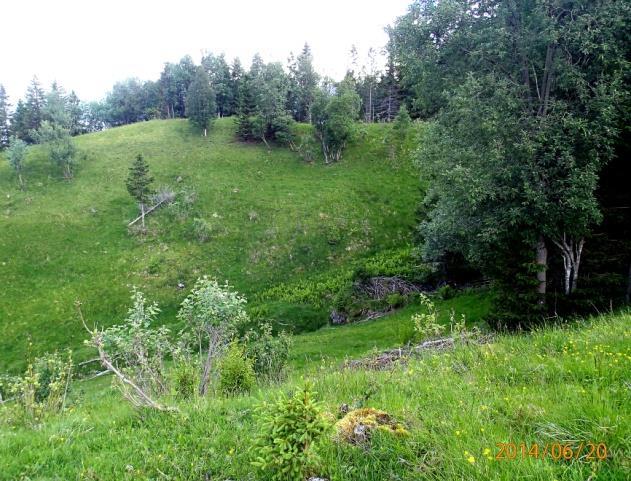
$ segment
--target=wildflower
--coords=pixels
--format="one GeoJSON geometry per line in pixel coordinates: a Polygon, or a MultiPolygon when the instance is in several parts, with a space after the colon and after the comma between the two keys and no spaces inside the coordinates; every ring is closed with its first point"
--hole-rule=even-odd
{"type": "Polygon", "coordinates": [[[473,456],[469,456],[467,459],[468,462],[472,464],[476,463],[475,462],[475,458],[473,456]]]}
{"type": "Polygon", "coordinates": [[[491,452],[491,449],[489,448],[485,448],[483,452],[483,453],[485,456],[489,456],[491,452]]]}
{"type": "Polygon", "coordinates": [[[456,430],[455,433],[456,436],[460,436],[461,432],[462,431],[456,430]]]}

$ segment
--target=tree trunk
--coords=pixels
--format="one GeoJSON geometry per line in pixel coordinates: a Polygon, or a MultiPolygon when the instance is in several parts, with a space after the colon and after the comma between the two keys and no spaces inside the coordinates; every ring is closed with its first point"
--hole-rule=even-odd
{"type": "Polygon", "coordinates": [[[537,291],[540,297],[539,301],[540,305],[545,303],[545,299],[547,287],[547,256],[548,252],[544,237],[541,234],[536,245],[536,263],[538,268],[537,273],[538,286],[537,291]]]}
{"type": "Polygon", "coordinates": [[[626,294],[626,301],[627,303],[631,302],[631,262],[629,265],[629,269],[628,282],[626,294]]]}
{"type": "Polygon", "coordinates": [[[207,130],[208,129],[204,128],[204,137],[207,137],[207,130]]]}
{"type": "Polygon", "coordinates": [[[142,203],[140,204],[141,208],[141,212],[142,224],[143,230],[145,227],[145,214],[144,203],[142,203]]]}
{"type": "Polygon", "coordinates": [[[322,148],[325,162],[325,164],[328,164],[329,162],[329,158],[328,149],[323,137],[321,139],[322,148]]]}
{"type": "Polygon", "coordinates": [[[212,366],[212,348],[209,341],[209,347],[206,360],[204,364],[204,367],[201,380],[200,379],[199,392],[199,396],[204,396],[207,392],[210,375],[210,373],[212,366]]]}
{"type": "Polygon", "coordinates": [[[218,342],[217,334],[211,331],[207,333],[209,337],[208,345],[208,349],[207,356],[205,361],[201,379],[199,387],[199,395],[203,396],[207,393],[213,361],[213,359],[216,353],[218,342]]]}
{"type": "Polygon", "coordinates": [[[557,239],[551,239],[560,250],[563,259],[565,274],[564,281],[564,291],[565,295],[569,295],[576,290],[583,246],[584,246],[584,237],[577,241],[576,241],[563,233],[561,238],[557,239]]]}

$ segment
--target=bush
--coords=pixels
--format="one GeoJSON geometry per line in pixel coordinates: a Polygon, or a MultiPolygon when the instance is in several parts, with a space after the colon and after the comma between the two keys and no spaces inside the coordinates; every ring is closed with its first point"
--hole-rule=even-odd
{"type": "Polygon", "coordinates": [[[419,297],[422,306],[426,308],[427,313],[418,313],[413,315],[412,318],[415,334],[422,339],[428,337],[440,336],[445,330],[445,326],[438,323],[438,314],[433,303],[426,295],[421,293],[419,297]]]}
{"type": "Polygon", "coordinates": [[[255,384],[255,374],[252,360],[246,356],[244,349],[238,342],[233,341],[229,347],[219,366],[219,388],[222,393],[226,395],[231,395],[243,392],[249,392],[255,384]]]}
{"type": "Polygon", "coordinates": [[[389,294],[386,298],[387,305],[391,308],[398,308],[404,306],[407,302],[407,297],[399,293],[391,293],[393,294],[389,294]]]}
{"type": "Polygon", "coordinates": [[[5,379],[8,395],[15,398],[19,412],[18,416],[28,422],[34,422],[38,421],[47,414],[60,412],[63,408],[72,376],[74,367],[70,351],[67,351],[65,359],[60,353],[46,354],[28,365],[26,372],[21,376],[10,379],[5,379]]]}
{"type": "Polygon", "coordinates": [[[215,280],[204,277],[197,280],[190,294],[182,303],[177,318],[185,324],[194,337],[195,343],[200,348],[200,357],[202,346],[206,346],[207,351],[199,386],[199,395],[204,395],[207,391],[214,362],[231,338],[248,324],[249,318],[245,310],[246,299],[236,292],[228,284],[220,285],[215,280]]]}
{"type": "Polygon", "coordinates": [[[175,396],[180,399],[189,399],[193,397],[199,382],[199,367],[197,363],[192,362],[178,362],[172,370],[171,375],[173,390],[175,396]]]}
{"type": "Polygon", "coordinates": [[[318,404],[314,400],[315,393],[310,390],[309,386],[305,386],[302,390],[298,391],[290,398],[283,396],[271,405],[265,405],[259,411],[259,416],[262,426],[256,448],[256,456],[252,464],[260,468],[266,475],[265,479],[269,479],[273,481],[303,481],[317,462],[316,447],[322,440],[329,427],[318,404]]]}
{"type": "Polygon", "coordinates": [[[166,371],[164,362],[167,357],[172,354],[174,347],[170,340],[170,331],[165,325],[153,330],[152,324],[160,311],[156,303],[148,304],[144,296],[141,292],[134,289],[132,296],[133,303],[124,322],[119,325],[115,325],[101,332],[95,330],[91,332],[92,338],[85,343],[98,348],[102,363],[111,370],[109,364],[133,382],[138,390],[114,371],[118,380],[118,386],[124,397],[136,406],[147,406],[147,401],[144,396],[139,393],[138,389],[148,397],[163,395],[167,393],[166,371]]]}
{"type": "Polygon", "coordinates": [[[437,294],[441,300],[448,300],[452,298],[456,295],[456,289],[451,286],[452,285],[446,284],[437,289],[437,294]]]}
{"type": "Polygon", "coordinates": [[[254,362],[253,366],[256,374],[269,380],[279,381],[283,379],[287,365],[292,340],[290,336],[283,331],[277,336],[273,336],[271,323],[264,323],[259,331],[249,331],[245,337],[245,350],[246,356],[254,362]]]}

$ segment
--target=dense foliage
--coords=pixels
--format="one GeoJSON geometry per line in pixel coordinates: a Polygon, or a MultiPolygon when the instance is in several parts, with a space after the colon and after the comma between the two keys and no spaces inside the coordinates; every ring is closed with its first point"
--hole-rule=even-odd
{"type": "Polygon", "coordinates": [[[210,122],[215,116],[216,107],[215,100],[215,93],[212,88],[206,73],[200,66],[196,70],[195,75],[190,85],[186,99],[186,114],[192,124],[203,132],[205,137],[210,122]]]}
{"type": "Polygon", "coordinates": [[[627,2],[612,1],[514,2],[416,1],[391,31],[391,47],[403,73],[403,81],[414,93],[413,103],[416,113],[433,118],[417,156],[430,186],[425,201],[427,216],[421,227],[425,257],[438,261],[448,252],[459,252],[502,285],[533,296],[521,304],[534,314],[544,308],[548,286],[547,270],[556,255],[563,260],[562,282],[558,289],[568,296],[576,290],[585,238],[602,218],[596,195],[601,167],[611,160],[620,131],[621,105],[627,105],[629,96],[628,30],[631,11],[627,2]],[[516,256],[522,251],[508,246],[530,248],[530,259],[516,256]],[[502,266],[516,265],[518,274],[502,266]]]}

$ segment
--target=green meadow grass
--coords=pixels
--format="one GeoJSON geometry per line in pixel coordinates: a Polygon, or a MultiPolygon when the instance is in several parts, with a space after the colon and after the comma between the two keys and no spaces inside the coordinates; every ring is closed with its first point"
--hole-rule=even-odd
{"type": "MultiPolygon", "coordinates": [[[[403,438],[380,432],[365,446],[354,446],[334,441],[331,434],[319,448],[320,464],[314,473],[336,481],[399,480],[618,480],[629,479],[631,425],[628,378],[631,361],[631,313],[625,312],[584,320],[570,325],[544,328],[529,334],[501,335],[486,345],[460,345],[450,352],[432,353],[387,372],[342,370],[340,363],[342,356],[332,344],[328,329],[296,337],[296,351],[309,352],[317,341],[330,357],[304,366],[294,363],[294,371],[283,385],[260,385],[252,394],[225,398],[215,397],[179,404],[180,414],[135,411],[121,400],[119,392],[108,388],[108,379],[75,383],[69,410],[33,428],[4,425],[0,428],[0,479],[181,480],[264,480],[266,476],[252,469],[254,439],[259,429],[256,407],[311,381],[324,410],[338,418],[340,405],[359,403],[387,411],[405,425],[410,435],[403,438]],[[572,460],[535,459],[519,452],[514,460],[497,460],[498,442],[542,446],[558,443],[577,449],[581,443],[604,443],[608,452],[605,460],[587,460],[587,452],[572,460]]],[[[363,325],[394,329],[410,317],[401,312],[363,325]]],[[[342,326],[337,335],[352,344],[362,337],[363,326],[342,326]]]]}
{"type": "Polygon", "coordinates": [[[32,355],[68,346],[75,348],[80,359],[85,353],[80,343],[85,336],[74,312],[74,300],[81,300],[86,318],[103,326],[120,322],[127,310],[131,286],[137,286],[162,307],[160,322],[174,324],[176,309],[197,277],[205,274],[228,281],[249,298],[277,284],[288,283],[337,270],[381,250],[409,244],[419,195],[417,174],[411,164],[389,162],[384,141],[386,125],[364,125],[358,138],[345,152],[342,161],[335,165],[307,164],[288,149],[236,142],[234,119],[218,119],[207,139],[193,132],[185,120],[150,121],[75,138],[80,158],[73,181],[63,181],[38,146],[31,149],[25,167],[26,191],[21,193],[6,161],[0,161],[0,299],[0,372],[22,369],[30,339],[32,355]],[[128,167],[139,152],[145,156],[156,179],[155,186],[168,185],[177,191],[195,192],[195,202],[187,219],[178,215],[178,206],[164,208],[149,217],[147,236],[131,236],[126,225],[138,212],[124,185],[128,167]],[[194,238],[192,223],[196,216],[210,224],[211,239],[202,243],[194,238]],[[187,288],[178,290],[178,282],[183,282],[187,288]]]}

